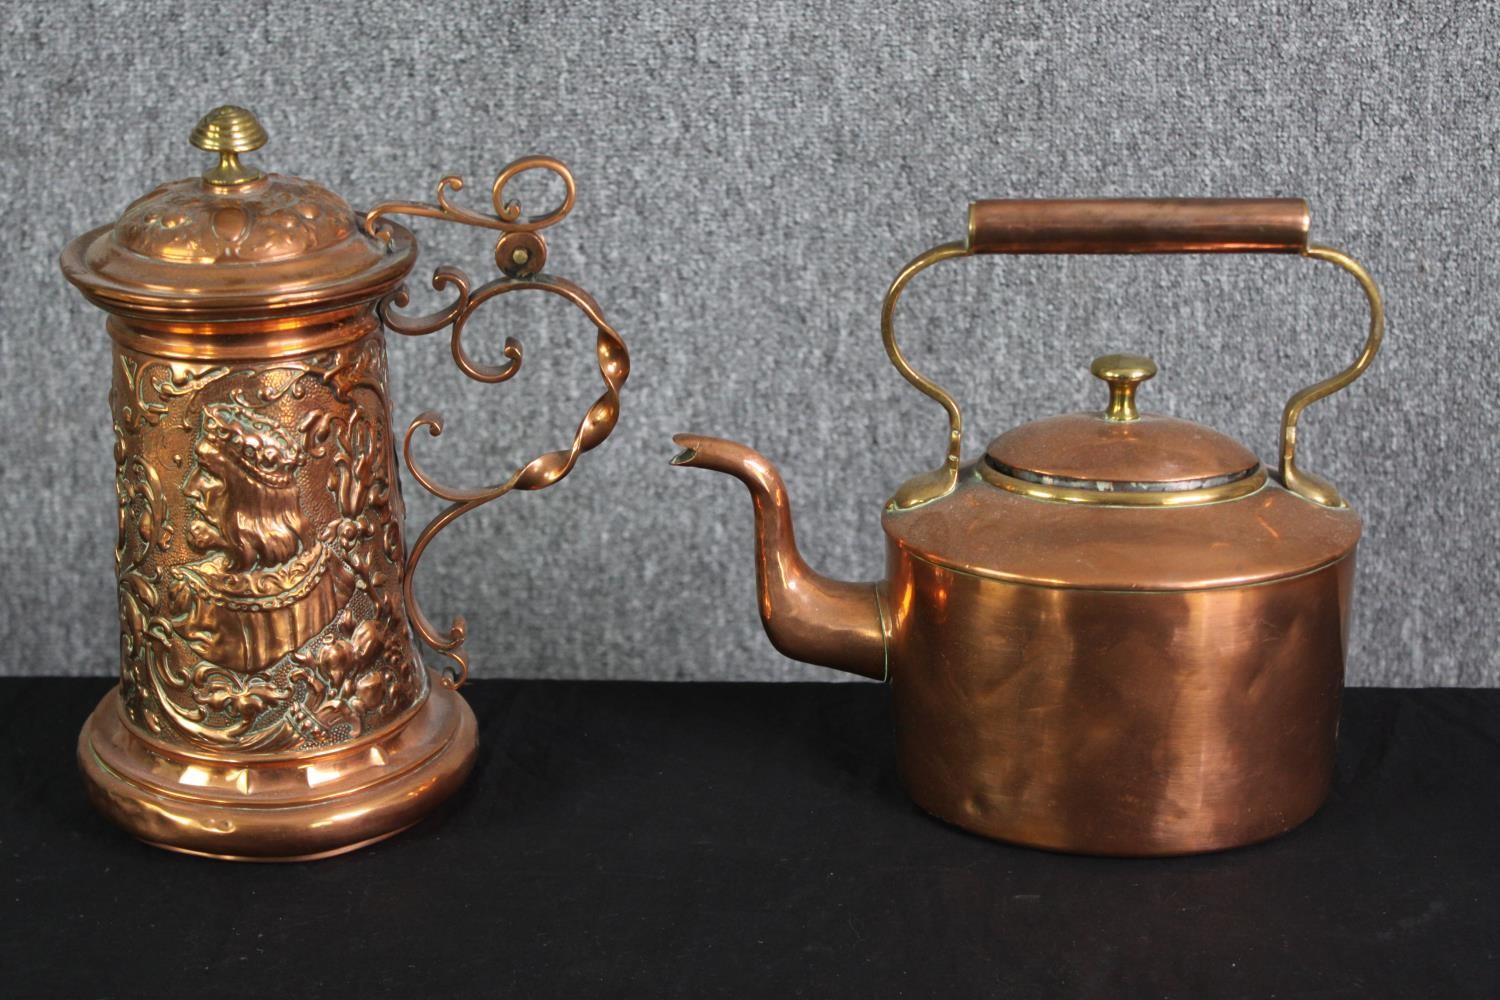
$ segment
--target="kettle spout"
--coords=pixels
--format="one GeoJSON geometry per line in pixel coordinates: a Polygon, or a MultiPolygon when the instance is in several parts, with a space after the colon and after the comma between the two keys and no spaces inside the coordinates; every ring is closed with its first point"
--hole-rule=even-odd
{"type": "Polygon", "coordinates": [[[784,481],[770,461],[744,445],[717,438],[680,434],[672,440],[684,450],[671,460],[674,465],[712,469],[738,478],[750,491],[755,508],[758,594],[761,619],[774,647],[791,658],[880,680],[886,679],[886,641],[882,592],[879,584],[843,582],[825,577],[810,569],[797,550],[784,481]]]}

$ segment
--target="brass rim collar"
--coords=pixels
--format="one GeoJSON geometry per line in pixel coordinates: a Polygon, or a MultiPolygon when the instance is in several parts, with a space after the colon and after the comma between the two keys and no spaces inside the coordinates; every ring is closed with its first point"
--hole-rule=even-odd
{"type": "Polygon", "coordinates": [[[1006,470],[987,456],[976,464],[978,475],[987,483],[1033,499],[1057,502],[1123,507],[1174,507],[1193,506],[1238,499],[1259,491],[1266,484],[1268,476],[1264,467],[1258,464],[1242,473],[1199,484],[1151,484],[1154,488],[1144,488],[1144,484],[1094,484],[1087,486],[1060,481],[1053,477],[1040,477],[1035,481],[1016,475],[1017,470],[1006,470]]]}

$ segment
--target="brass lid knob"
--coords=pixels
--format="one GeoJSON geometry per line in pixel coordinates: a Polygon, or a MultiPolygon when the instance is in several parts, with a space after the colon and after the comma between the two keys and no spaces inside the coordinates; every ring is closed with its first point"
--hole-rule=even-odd
{"type": "Polygon", "coordinates": [[[199,149],[220,154],[218,164],[204,173],[202,178],[210,185],[228,187],[240,186],[261,179],[264,175],[260,170],[240,164],[238,157],[240,153],[256,150],[267,142],[267,133],[253,113],[239,106],[225,105],[213,109],[198,122],[190,137],[191,144],[199,149]]]}
{"type": "Polygon", "coordinates": [[[1091,365],[1090,373],[1106,382],[1110,388],[1111,397],[1104,415],[1107,420],[1125,422],[1139,420],[1139,413],[1135,404],[1135,395],[1140,384],[1157,374],[1158,368],[1155,362],[1148,357],[1125,354],[1111,354],[1095,358],[1091,365]]]}

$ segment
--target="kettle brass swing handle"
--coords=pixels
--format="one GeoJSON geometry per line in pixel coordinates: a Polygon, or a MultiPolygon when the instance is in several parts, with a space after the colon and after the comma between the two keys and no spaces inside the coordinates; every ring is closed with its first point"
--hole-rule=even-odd
{"type": "Polygon", "coordinates": [[[464,347],[463,337],[469,317],[485,302],[514,292],[539,291],[560,297],[575,306],[595,328],[595,354],[604,389],[579,421],[569,447],[547,452],[515,467],[506,478],[487,486],[463,487],[439,483],[412,454],[413,438],[420,429],[435,437],[444,431],[443,419],[437,412],[424,411],[410,423],[403,438],[403,455],[408,469],[424,490],[449,503],[423,528],[410,548],[402,581],[404,599],[413,630],[430,646],[453,663],[443,682],[456,689],[467,679],[469,660],[464,644],[468,630],[463,616],[455,617],[445,635],[425,614],[412,588],[416,570],[430,542],[459,516],[515,490],[532,491],[548,488],[568,475],[581,455],[602,443],[616,426],[619,414],[619,393],[630,371],[627,348],[617,331],[606,321],[597,302],[583,288],[564,278],[541,273],[548,254],[542,230],[556,224],[572,210],[576,188],[569,168],[551,157],[531,156],[507,164],[492,185],[493,216],[454,205],[449,196],[465,187],[461,177],[445,176],[436,187],[436,204],[389,201],[367,212],[362,223],[366,235],[389,240],[390,229],[379,221],[392,214],[449,221],[499,232],[493,256],[502,275],[476,288],[466,272],[451,266],[437,267],[431,283],[438,291],[454,287],[459,296],[441,310],[425,316],[406,316],[395,311],[409,302],[406,285],[397,288],[379,303],[379,315],[386,326],[400,335],[423,336],[448,328],[453,361],[467,377],[489,385],[508,381],[520,371],[523,355],[519,340],[506,337],[503,365],[488,365],[475,360],[464,347]],[[521,174],[536,169],[554,174],[564,185],[564,199],[558,207],[540,216],[524,217],[519,202],[505,198],[506,184],[521,174]]]}
{"type": "Polygon", "coordinates": [[[949,494],[957,483],[962,437],[962,414],[952,395],[911,367],[894,339],[894,309],[905,288],[918,273],[941,261],[980,254],[1293,253],[1334,264],[1353,275],[1367,295],[1371,316],[1368,334],[1358,357],[1349,367],[1292,395],[1284,408],[1281,424],[1280,479],[1289,490],[1327,507],[1345,506],[1336,489],[1324,479],[1298,468],[1295,460],[1297,423],[1306,406],[1349,385],[1369,366],[1379,348],[1384,330],[1384,311],[1380,292],[1366,269],[1341,251],[1308,242],[1309,208],[1302,199],[1173,199],[980,200],[970,204],[967,240],[935,246],[910,262],[896,277],[885,296],[881,317],[883,339],[890,361],[911,384],[943,406],[950,420],[948,451],[943,467],[911,482],[890,503],[896,509],[910,508],[949,494]]]}

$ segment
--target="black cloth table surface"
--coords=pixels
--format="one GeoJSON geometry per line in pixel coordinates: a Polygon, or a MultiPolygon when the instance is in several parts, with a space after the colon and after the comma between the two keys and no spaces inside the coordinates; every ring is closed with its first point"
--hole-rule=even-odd
{"type": "Polygon", "coordinates": [[[1328,804],[1300,829],[1266,844],[1207,856],[1149,861],[1072,857],[994,843],[928,819],[905,799],[896,773],[887,691],[871,684],[678,684],[479,681],[464,689],[480,720],[481,758],[465,789],[439,814],[394,839],[334,860],[282,865],[212,862],[139,845],[90,811],[73,759],[77,730],[109,683],[101,680],[0,680],[0,721],[9,748],[0,767],[0,858],[4,859],[0,994],[9,997],[617,997],[1500,997],[1500,691],[1350,689],[1345,699],[1336,784],[1328,804]]]}

